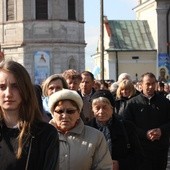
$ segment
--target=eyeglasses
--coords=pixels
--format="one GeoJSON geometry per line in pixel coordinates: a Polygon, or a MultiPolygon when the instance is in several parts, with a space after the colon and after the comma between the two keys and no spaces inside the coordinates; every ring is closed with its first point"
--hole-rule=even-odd
{"type": "Polygon", "coordinates": [[[76,109],[62,109],[60,110],[54,110],[55,113],[60,114],[64,113],[69,114],[73,114],[78,110],[76,109]]]}

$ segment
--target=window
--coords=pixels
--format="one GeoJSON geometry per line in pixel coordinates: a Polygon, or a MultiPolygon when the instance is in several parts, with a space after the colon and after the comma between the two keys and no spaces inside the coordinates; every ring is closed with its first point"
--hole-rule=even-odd
{"type": "Polygon", "coordinates": [[[76,67],[76,62],[74,58],[71,58],[69,61],[69,69],[76,69],[74,70],[78,69],[76,67]]]}
{"type": "Polygon", "coordinates": [[[7,0],[6,3],[6,12],[7,10],[6,15],[6,19],[7,21],[14,20],[14,0],[7,0]]]}
{"type": "Polygon", "coordinates": [[[48,19],[48,0],[36,0],[36,19],[39,20],[44,20],[48,19]]]}
{"type": "Polygon", "coordinates": [[[75,20],[76,19],[75,12],[75,0],[68,0],[68,19],[71,20],[75,20]]]}

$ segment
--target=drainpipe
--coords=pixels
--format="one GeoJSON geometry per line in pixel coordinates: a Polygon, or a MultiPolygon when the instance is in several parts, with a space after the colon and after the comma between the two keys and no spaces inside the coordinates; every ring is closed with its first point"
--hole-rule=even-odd
{"type": "Polygon", "coordinates": [[[169,8],[166,15],[166,20],[167,34],[167,53],[169,57],[170,54],[170,48],[169,35],[169,18],[170,10],[170,6],[169,8]]]}
{"type": "Polygon", "coordinates": [[[116,51],[116,82],[118,79],[118,69],[119,71],[118,64],[118,51],[116,51]]]}
{"type": "Polygon", "coordinates": [[[103,0],[100,0],[100,69],[101,69],[100,73],[100,77],[101,81],[104,81],[104,23],[103,16],[104,18],[103,12],[104,14],[104,9],[103,9],[104,7],[103,0]]]}

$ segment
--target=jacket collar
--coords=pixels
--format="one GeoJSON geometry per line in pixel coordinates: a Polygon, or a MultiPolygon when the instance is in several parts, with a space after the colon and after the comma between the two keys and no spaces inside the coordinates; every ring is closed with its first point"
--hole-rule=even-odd
{"type": "Polygon", "coordinates": [[[81,118],[80,118],[78,123],[77,126],[76,126],[72,129],[64,134],[63,134],[59,132],[59,140],[65,140],[63,141],[67,140],[65,138],[65,136],[74,135],[78,135],[82,134],[83,130],[84,130],[84,126],[85,126],[81,118]]]}
{"type": "Polygon", "coordinates": [[[155,93],[151,96],[146,96],[145,93],[144,95],[142,91],[141,94],[141,95],[146,98],[150,100],[151,99],[156,95],[156,92],[153,92],[155,93]]]}

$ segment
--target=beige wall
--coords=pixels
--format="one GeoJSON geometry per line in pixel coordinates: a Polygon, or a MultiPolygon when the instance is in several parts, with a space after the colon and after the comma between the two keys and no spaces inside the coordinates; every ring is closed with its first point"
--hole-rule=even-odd
{"type": "MultiPolygon", "coordinates": [[[[135,75],[138,74],[138,79],[143,73],[147,72],[151,72],[155,74],[156,76],[156,59],[157,55],[156,51],[143,52],[138,51],[134,52],[119,52],[117,53],[118,57],[118,75],[125,72],[130,74],[131,75],[133,80],[137,79],[135,75]],[[132,59],[132,56],[139,56],[139,59],[137,60],[132,59]]],[[[105,66],[104,68],[105,72],[104,77],[105,75],[105,79],[112,79],[116,80],[116,53],[114,52],[110,52],[109,54],[105,53],[105,66]]],[[[100,57],[96,55],[94,58],[96,65],[100,66],[100,57]]],[[[100,79],[100,77],[96,77],[99,79],[100,79]]]]}
{"type": "Polygon", "coordinates": [[[136,14],[136,19],[139,20],[147,20],[153,37],[155,43],[155,47],[158,48],[158,39],[157,22],[157,2],[156,4],[155,0],[150,0],[141,5],[135,8],[134,9],[134,10],[136,14]]]}
{"type": "Polygon", "coordinates": [[[156,52],[135,52],[133,53],[128,53],[130,54],[125,53],[121,53],[119,57],[119,64],[118,66],[119,70],[119,74],[126,72],[130,74],[131,75],[133,80],[137,79],[136,78],[136,74],[137,74],[139,79],[141,75],[146,72],[151,72],[155,74],[156,76],[156,52]],[[139,59],[135,60],[136,59],[132,59],[132,56],[139,56],[139,59]],[[126,59],[125,57],[126,55],[126,59]]]}
{"type": "MultiPolygon", "coordinates": [[[[143,19],[147,20],[151,30],[158,54],[158,55],[161,53],[166,54],[167,52],[167,32],[170,32],[170,14],[169,17],[169,30],[167,30],[167,24],[166,17],[168,10],[170,7],[170,1],[168,0],[150,0],[146,2],[145,3],[138,6],[134,9],[136,13],[136,18],[140,20],[144,20],[143,19]]],[[[159,68],[157,68],[157,76],[159,73],[159,68]]],[[[170,39],[170,33],[169,35],[169,41],[170,39]]]]}
{"type": "Polygon", "coordinates": [[[5,0],[0,0],[0,43],[2,50],[5,54],[5,58],[11,58],[19,62],[24,65],[30,74],[32,79],[34,80],[34,56],[35,52],[40,51],[48,51],[50,55],[50,67],[51,74],[56,73],[60,73],[69,68],[69,63],[70,59],[74,59],[76,62],[76,69],[81,72],[85,69],[85,49],[84,24],[84,0],[76,0],[76,21],[68,21],[67,16],[67,0],[52,0],[48,1],[49,16],[49,20],[39,21],[35,20],[35,0],[15,0],[15,20],[11,21],[6,21],[6,11],[5,0]]]}

